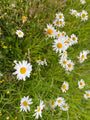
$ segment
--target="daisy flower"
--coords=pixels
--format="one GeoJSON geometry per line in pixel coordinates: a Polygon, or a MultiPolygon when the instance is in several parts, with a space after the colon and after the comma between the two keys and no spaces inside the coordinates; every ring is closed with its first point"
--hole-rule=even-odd
{"type": "Polygon", "coordinates": [[[56,14],[56,18],[59,19],[64,19],[64,17],[63,13],[59,12],[61,13],[56,14]]]}
{"type": "Polygon", "coordinates": [[[81,15],[80,14],[80,12],[79,14],[76,10],[73,10],[73,14],[77,17],[76,18],[81,15]]]}
{"type": "Polygon", "coordinates": [[[65,52],[59,54],[59,56],[64,57],[62,58],[67,58],[67,51],[63,51],[65,52]]]}
{"type": "Polygon", "coordinates": [[[74,64],[71,60],[67,60],[66,69],[68,71],[72,71],[74,68],[74,64]]]}
{"type": "Polygon", "coordinates": [[[28,77],[29,79],[30,75],[30,74],[32,70],[32,66],[29,62],[28,64],[27,61],[23,60],[21,64],[21,62],[15,64],[14,70],[15,69],[17,70],[12,74],[17,75],[17,79],[20,80],[24,80],[25,82],[25,78],[28,77]]]}
{"type": "Polygon", "coordinates": [[[55,39],[56,31],[53,26],[49,24],[48,26],[47,24],[47,28],[45,30],[48,37],[54,37],[55,39]]]}
{"type": "Polygon", "coordinates": [[[17,30],[16,33],[20,39],[21,38],[25,35],[24,34],[21,30],[17,30]]]}
{"type": "Polygon", "coordinates": [[[84,80],[82,78],[79,82],[78,80],[78,85],[79,89],[80,89],[84,88],[85,84],[84,80]]]}
{"type": "Polygon", "coordinates": [[[65,103],[65,101],[63,97],[58,97],[56,100],[56,105],[59,106],[60,106],[65,103]]]}
{"type": "Polygon", "coordinates": [[[80,13],[82,21],[84,21],[88,20],[88,18],[87,13],[88,15],[87,11],[83,10],[82,9],[81,15],[80,13]]]}
{"type": "Polygon", "coordinates": [[[32,101],[31,97],[30,100],[28,95],[27,97],[23,96],[25,97],[21,99],[20,107],[20,111],[26,111],[24,112],[30,111],[30,109],[29,105],[33,103],[34,102],[30,102],[32,101]]]}
{"type": "Polygon", "coordinates": [[[57,19],[55,20],[54,20],[53,24],[56,26],[60,27],[64,27],[65,25],[65,21],[62,19],[57,19]]]}
{"type": "Polygon", "coordinates": [[[61,32],[59,31],[56,32],[56,36],[57,38],[61,37],[61,32]]]}
{"type": "Polygon", "coordinates": [[[61,64],[62,67],[65,68],[67,64],[67,58],[65,57],[61,57],[61,61],[60,59],[59,64],[61,64]]]}
{"type": "Polygon", "coordinates": [[[59,23],[60,25],[59,19],[55,19],[53,22],[53,23],[55,26],[59,26],[59,23]]]}
{"type": "Polygon", "coordinates": [[[68,111],[69,107],[67,103],[65,103],[61,106],[61,110],[64,111],[68,111]]]}
{"type": "Polygon", "coordinates": [[[54,109],[57,105],[56,102],[50,101],[50,107],[54,109]]]}
{"type": "Polygon", "coordinates": [[[84,0],[80,0],[81,4],[85,4],[87,2],[84,0]]]}
{"type": "Polygon", "coordinates": [[[23,16],[22,15],[23,24],[27,19],[27,17],[23,16]]]}
{"type": "Polygon", "coordinates": [[[61,36],[63,37],[64,36],[65,38],[66,32],[62,31],[64,32],[61,32],[61,36]]]}
{"type": "Polygon", "coordinates": [[[32,116],[35,116],[35,119],[38,119],[40,115],[41,118],[42,116],[42,111],[45,106],[43,103],[44,102],[40,100],[40,105],[36,107],[38,108],[34,111],[37,112],[32,116]]]}
{"type": "Polygon", "coordinates": [[[84,98],[86,99],[90,98],[90,90],[86,91],[85,90],[84,98]]]}
{"type": "Polygon", "coordinates": [[[78,58],[80,63],[82,63],[86,58],[87,60],[87,55],[89,52],[89,50],[82,50],[84,51],[80,52],[80,56],[78,58]]]}
{"type": "Polygon", "coordinates": [[[65,82],[63,83],[61,88],[62,92],[67,92],[65,91],[69,89],[69,85],[68,82],[63,81],[65,82]]]}
{"type": "Polygon", "coordinates": [[[35,61],[39,64],[37,65],[44,65],[44,61],[38,60],[35,61]]]}
{"type": "Polygon", "coordinates": [[[77,42],[78,38],[77,39],[76,35],[72,34],[71,37],[71,43],[72,45],[77,43],[78,41],[77,42]]]}
{"type": "Polygon", "coordinates": [[[64,43],[65,41],[66,40],[62,37],[59,38],[54,40],[53,46],[52,46],[56,52],[57,54],[57,52],[61,53],[61,51],[65,51],[67,48],[64,43]]]}

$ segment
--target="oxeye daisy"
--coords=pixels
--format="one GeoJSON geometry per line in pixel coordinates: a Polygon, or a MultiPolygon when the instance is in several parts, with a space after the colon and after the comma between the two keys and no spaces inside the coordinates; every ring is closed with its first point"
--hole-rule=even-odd
{"type": "Polygon", "coordinates": [[[88,18],[87,13],[88,15],[87,11],[83,10],[82,9],[81,15],[80,13],[82,21],[84,21],[88,20],[88,18]]]}
{"type": "Polygon", "coordinates": [[[59,19],[55,19],[53,22],[54,26],[59,26],[60,24],[59,19]]]}
{"type": "Polygon", "coordinates": [[[62,38],[55,39],[53,45],[53,47],[56,52],[57,54],[57,52],[61,53],[61,51],[65,51],[67,48],[64,43],[64,39],[61,37],[62,38]]]}
{"type": "Polygon", "coordinates": [[[57,38],[61,37],[61,32],[59,31],[56,32],[56,36],[57,38]]]}
{"type": "Polygon", "coordinates": [[[65,38],[66,32],[62,31],[64,32],[61,32],[62,38],[64,36],[65,38]]]}
{"type": "Polygon", "coordinates": [[[73,14],[77,17],[76,18],[81,15],[80,14],[80,12],[79,14],[76,10],[73,10],[73,14]]]}
{"type": "Polygon", "coordinates": [[[23,24],[27,19],[27,17],[23,16],[22,15],[23,24]]]}
{"type": "Polygon", "coordinates": [[[61,13],[56,14],[56,18],[59,19],[64,19],[64,17],[63,13],[59,12],[61,13]]]}
{"type": "Polygon", "coordinates": [[[65,57],[61,57],[60,61],[59,62],[63,68],[65,68],[67,64],[67,58],[65,57]]]}
{"type": "Polygon", "coordinates": [[[38,108],[34,111],[37,112],[32,116],[35,116],[35,119],[38,119],[40,115],[41,118],[42,116],[42,111],[45,106],[43,103],[44,102],[40,100],[40,105],[36,107],[38,108]]]}
{"type": "Polygon", "coordinates": [[[80,0],[81,4],[85,4],[87,2],[84,0],[80,0]]]}
{"type": "Polygon", "coordinates": [[[24,34],[21,30],[17,30],[16,33],[20,39],[21,38],[25,35],[24,34]]]}
{"type": "Polygon", "coordinates": [[[69,107],[67,103],[65,103],[61,106],[61,110],[64,111],[68,111],[69,107]]]}
{"type": "Polygon", "coordinates": [[[69,86],[68,82],[63,81],[65,82],[63,83],[61,88],[62,92],[66,92],[69,88],[69,86]]]}
{"type": "Polygon", "coordinates": [[[89,52],[89,50],[82,50],[84,51],[80,52],[80,56],[78,58],[80,63],[82,63],[86,58],[87,60],[87,55],[89,52]]]}
{"type": "Polygon", "coordinates": [[[63,103],[64,105],[65,101],[63,97],[58,97],[56,100],[57,107],[58,105],[60,107],[63,103]]]}
{"type": "Polygon", "coordinates": [[[56,31],[53,26],[49,24],[48,26],[47,24],[47,28],[45,30],[48,37],[54,37],[55,39],[56,31]]]}
{"type": "Polygon", "coordinates": [[[71,37],[71,43],[72,45],[77,43],[78,41],[77,42],[78,38],[77,39],[76,35],[72,34],[71,37]]]}
{"type": "Polygon", "coordinates": [[[74,64],[71,60],[67,60],[66,69],[68,71],[72,71],[74,68],[74,64]]]}
{"type": "Polygon", "coordinates": [[[20,80],[24,80],[25,82],[25,78],[28,77],[29,79],[30,75],[30,74],[32,70],[32,66],[29,62],[28,64],[27,61],[23,60],[21,64],[21,62],[15,64],[14,70],[15,69],[17,70],[12,74],[17,75],[17,79],[20,80]]]}
{"type": "Polygon", "coordinates": [[[36,60],[36,61],[38,64],[39,65],[44,65],[44,61],[40,60],[36,60]]]}
{"type": "Polygon", "coordinates": [[[79,89],[80,89],[84,88],[85,84],[84,80],[82,78],[79,82],[78,80],[78,85],[79,89]]]}
{"type": "Polygon", "coordinates": [[[86,91],[85,90],[84,98],[86,99],[90,98],[90,90],[86,91]]]}
{"type": "Polygon", "coordinates": [[[59,27],[64,27],[65,26],[65,22],[62,18],[62,20],[59,20],[59,27]]]}
{"type": "Polygon", "coordinates": [[[30,109],[29,105],[33,103],[34,102],[30,102],[32,101],[31,97],[30,100],[28,95],[27,97],[23,96],[25,97],[21,99],[20,107],[20,111],[26,111],[24,112],[30,111],[30,109]]]}
{"type": "Polygon", "coordinates": [[[57,105],[56,102],[50,101],[50,107],[54,109],[57,105]]]}

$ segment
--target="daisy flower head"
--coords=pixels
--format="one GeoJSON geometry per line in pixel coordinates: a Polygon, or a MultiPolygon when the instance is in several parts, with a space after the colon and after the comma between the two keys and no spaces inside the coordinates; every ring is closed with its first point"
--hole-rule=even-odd
{"type": "Polygon", "coordinates": [[[85,4],[87,2],[84,0],[80,0],[81,4],[85,4]]]}
{"type": "Polygon", "coordinates": [[[59,31],[56,32],[56,36],[57,38],[61,37],[61,32],[59,31]]]}
{"type": "Polygon", "coordinates": [[[67,64],[67,58],[65,57],[61,57],[60,62],[59,60],[59,65],[60,63],[62,67],[65,68],[67,64]]]}
{"type": "Polygon", "coordinates": [[[61,106],[61,110],[64,111],[68,111],[69,107],[67,103],[65,103],[61,106]]]}
{"type": "Polygon", "coordinates": [[[53,46],[51,46],[55,49],[52,49],[56,51],[56,54],[57,52],[61,53],[61,51],[65,51],[67,48],[64,43],[64,41],[63,37],[61,37],[59,38],[54,40],[53,46]]]}
{"type": "Polygon", "coordinates": [[[90,98],[90,90],[86,91],[85,90],[84,98],[86,99],[90,98]]]}
{"type": "Polygon", "coordinates": [[[16,33],[20,39],[21,38],[25,35],[24,34],[21,30],[17,30],[16,33]]]}
{"type": "Polygon", "coordinates": [[[50,101],[50,106],[53,110],[57,105],[56,102],[50,101]]]}
{"type": "Polygon", "coordinates": [[[77,10],[73,10],[73,14],[77,17],[76,18],[81,15],[80,14],[80,13],[77,12],[77,10]]]}
{"type": "Polygon", "coordinates": [[[59,12],[61,13],[56,14],[56,19],[64,19],[64,17],[63,13],[59,12]]]}
{"type": "Polygon", "coordinates": [[[72,45],[77,43],[78,41],[77,42],[78,38],[77,39],[76,35],[72,34],[71,37],[71,43],[72,45]]]}
{"type": "Polygon", "coordinates": [[[22,19],[23,23],[26,22],[27,18],[28,17],[22,16],[22,19]]]}
{"type": "Polygon", "coordinates": [[[87,60],[87,55],[89,52],[89,50],[82,50],[84,51],[80,52],[80,56],[78,58],[80,63],[82,63],[86,58],[87,60]]]}
{"type": "Polygon", "coordinates": [[[48,27],[46,28],[45,29],[46,33],[48,37],[54,37],[55,39],[56,32],[55,28],[50,24],[46,26],[48,27]]]}
{"type": "Polygon", "coordinates": [[[36,61],[38,64],[39,65],[44,65],[44,61],[40,60],[36,60],[36,61]]]}
{"type": "Polygon", "coordinates": [[[64,37],[65,37],[66,33],[67,32],[62,31],[64,32],[61,32],[61,36],[64,37]]]}
{"type": "Polygon", "coordinates": [[[24,112],[30,111],[30,109],[29,105],[32,104],[33,104],[31,97],[29,100],[29,96],[25,97],[25,95],[21,100],[20,107],[20,111],[26,111],[24,112]]]}
{"type": "Polygon", "coordinates": [[[58,97],[56,100],[56,102],[57,106],[61,107],[62,105],[63,103],[64,105],[65,101],[63,97],[58,97]]]}
{"type": "Polygon", "coordinates": [[[78,80],[78,85],[79,89],[80,89],[84,88],[85,84],[84,80],[82,78],[79,82],[78,80]]]}
{"type": "Polygon", "coordinates": [[[87,11],[83,10],[82,9],[81,15],[80,13],[82,21],[84,21],[88,20],[88,16],[87,13],[88,15],[87,11]]]}
{"type": "Polygon", "coordinates": [[[21,63],[19,60],[19,63],[16,63],[14,69],[16,69],[16,71],[12,74],[17,75],[17,79],[20,80],[24,80],[25,82],[25,78],[28,77],[29,79],[30,75],[30,74],[32,70],[32,66],[29,62],[28,64],[27,61],[23,60],[21,63]]]}
{"type": "Polygon", "coordinates": [[[66,92],[69,88],[69,86],[68,82],[63,81],[65,82],[63,83],[61,88],[62,92],[66,92]]]}
{"type": "Polygon", "coordinates": [[[68,71],[72,71],[74,68],[74,64],[71,60],[67,60],[66,69],[68,71]]]}
{"type": "Polygon", "coordinates": [[[43,103],[44,102],[40,100],[40,105],[36,107],[38,108],[34,111],[37,112],[32,116],[35,116],[35,119],[38,119],[40,115],[41,118],[42,116],[42,111],[45,106],[43,103]]]}

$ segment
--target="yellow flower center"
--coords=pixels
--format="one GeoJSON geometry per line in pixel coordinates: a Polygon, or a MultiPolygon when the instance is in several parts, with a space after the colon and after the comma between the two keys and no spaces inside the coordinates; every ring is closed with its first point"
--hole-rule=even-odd
{"type": "Polygon", "coordinates": [[[56,24],[59,25],[59,21],[56,21],[56,24]]]}
{"type": "Polygon", "coordinates": [[[63,61],[63,64],[67,64],[67,61],[63,61]]]}
{"type": "Polygon", "coordinates": [[[62,33],[62,37],[63,36],[66,34],[62,33]]]}
{"type": "Polygon", "coordinates": [[[24,15],[22,18],[25,22],[26,18],[24,15]]]}
{"type": "Polygon", "coordinates": [[[41,108],[40,106],[38,109],[38,112],[40,112],[41,108]]]}
{"type": "Polygon", "coordinates": [[[58,103],[61,103],[61,100],[58,100],[58,103]]]}
{"type": "Polygon", "coordinates": [[[62,106],[65,108],[66,108],[66,105],[62,106]]]}
{"type": "Polygon", "coordinates": [[[59,15],[60,20],[62,17],[62,15],[59,15]]]}
{"type": "Polygon", "coordinates": [[[74,15],[77,15],[77,12],[74,12],[74,15]]]}
{"type": "Polygon", "coordinates": [[[57,48],[62,48],[62,44],[60,43],[58,43],[57,46],[57,48]]]}
{"type": "Polygon", "coordinates": [[[22,33],[20,32],[17,34],[22,35],[22,33]]]}
{"type": "Polygon", "coordinates": [[[68,67],[71,68],[71,64],[68,64],[68,67]]]}
{"type": "Polygon", "coordinates": [[[62,24],[62,21],[60,21],[60,24],[62,24]]]}
{"type": "Polygon", "coordinates": [[[26,72],[26,68],[24,67],[23,66],[20,70],[21,74],[24,74],[26,72]]]}
{"type": "Polygon", "coordinates": [[[85,18],[87,16],[84,14],[82,14],[82,18],[85,18]]]}
{"type": "Polygon", "coordinates": [[[58,34],[58,37],[60,37],[60,34],[58,34]]]}
{"type": "Polygon", "coordinates": [[[68,43],[66,40],[64,43],[68,43]]]}
{"type": "Polygon", "coordinates": [[[52,29],[48,29],[47,32],[49,35],[52,35],[53,31],[52,29]]]}
{"type": "Polygon", "coordinates": [[[74,37],[71,39],[74,41],[77,39],[74,37]]]}
{"type": "Polygon", "coordinates": [[[68,39],[70,41],[71,41],[69,37],[68,39]]]}
{"type": "Polygon", "coordinates": [[[23,103],[23,107],[24,105],[25,107],[28,105],[27,101],[24,101],[23,103]]]}
{"type": "Polygon", "coordinates": [[[88,94],[85,95],[88,97],[90,96],[89,94],[88,94]]]}
{"type": "Polygon", "coordinates": [[[63,85],[63,89],[66,89],[66,85],[63,85]]]}
{"type": "Polygon", "coordinates": [[[55,105],[55,103],[53,102],[50,104],[55,105]]]}
{"type": "Polygon", "coordinates": [[[85,55],[82,55],[81,58],[84,59],[85,55]]]}
{"type": "Polygon", "coordinates": [[[80,81],[80,85],[83,85],[82,81],[81,83],[80,81]]]}

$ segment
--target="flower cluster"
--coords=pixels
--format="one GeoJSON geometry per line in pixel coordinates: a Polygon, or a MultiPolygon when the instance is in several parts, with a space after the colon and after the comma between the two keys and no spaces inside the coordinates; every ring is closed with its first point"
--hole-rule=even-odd
{"type": "Polygon", "coordinates": [[[35,61],[39,64],[37,65],[46,65],[47,67],[47,62],[45,57],[44,60],[45,61],[39,60],[41,59],[35,61]]]}
{"type": "Polygon", "coordinates": [[[68,111],[69,107],[67,103],[65,103],[65,99],[62,97],[58,97],[55,102],[51,101],[53,102],[50,102],[50,105],[53,110],[56,106],[60,107],[60,110],[64,111],[68,111]]]}
{"type": "Polygon", "coordinates": [[[70,13],[71,15],[75,15],[77,17],[75,18],[80,17],[81,17],[81,20],[84,21],[88,20],[88,16],[87,13],[88,15],[87,11],[83,10],[81,10],[83,11],[79,13],[78,11],[77,13],[77,10],[70,9],[70,13]]]}
{"type": "Polygon", "coordinates": [[[64,17],[63,13],[59,12],[61,13],[56,14],[56,17],[54,21],[53,22],[54,26],[60,27],[64,27],[65,25],[64,17]]]}

